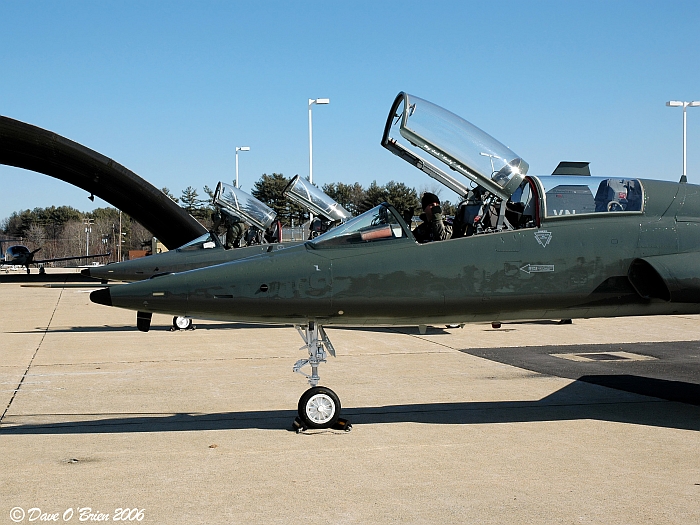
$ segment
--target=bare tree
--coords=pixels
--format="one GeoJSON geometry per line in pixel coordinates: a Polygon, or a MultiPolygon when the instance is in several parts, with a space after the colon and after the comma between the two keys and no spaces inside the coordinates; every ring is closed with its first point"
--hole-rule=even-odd
{"type": "Polygon", "coordinates": [[[145,249],[144,246],[150,246],[153,234],[138,222],[132,220],[130,234],[127,239],[127,249],[138,250],[145,249]]]}
{"type": "Polygon", "coordinates": [[[35,249],[44,247],[46,240],[46,233],[43,227],[37,224],[32,224],[26,231],[26,241],[30,249],[35,249]]]}
{"type": "Polygon", "coordinates": [[[73,220],[66,223],[60,244],[61,248],[57,256],[62,257],[81,255],[85,254],[85,235],[83,222],[73,220]]]}

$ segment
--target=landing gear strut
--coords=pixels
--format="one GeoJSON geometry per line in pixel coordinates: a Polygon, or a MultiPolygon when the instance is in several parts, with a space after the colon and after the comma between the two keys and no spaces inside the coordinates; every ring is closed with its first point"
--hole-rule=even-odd
{"type": "Polygon", "coordinates": [[[294,427],[298,432],[308,429],[322,429],[336,427],[349,431],[352,426],[345,420],[340,418],[341,403],[339,397],[331,389],[318,385],[320,378],[318,374],[318,365],[326,362],[327,352],[335,357],[335,351],[323,328],[314,321],[310,321],[306,326],[295,326],[305,343],[300,349],[308,349],[309,358],[297,360],[292,371],[300,373],[306,377],[311,387],[301,397],[298,404],[298,416],[295,420],[294,427]],[[307,374],[300,369],[307,365],[311,366],[311,374],[307,374]]]}

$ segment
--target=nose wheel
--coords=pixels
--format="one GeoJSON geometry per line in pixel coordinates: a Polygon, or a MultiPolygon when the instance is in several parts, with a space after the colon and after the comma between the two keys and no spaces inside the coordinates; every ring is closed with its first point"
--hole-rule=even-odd
{"type": "Polygon", "coordinates": [[[299,417],[307,428],[314,429],[321,429],[333,427],[339,420],[341,405],[339,398],[331,389],[320,386],[309,388],[301,397],[298,404],[298,413],[299,417]]]}
{"type": "Polygon", "coordinates": [[[298,404],[298,415],[293,426],[299,432],[308,429],[316,429],[339,428],[349,431],[352,426],[347,420],[340,418],[341,405],[339,397],[334,391],[326,387],[318,386],[319,381],[318,368],[320,364],[326,362],[327,352],[335,357],[335,351],[327,335],[321,326],[311,320],[306,326],[295,326],[306,344],[301,348],[307,350],[309,355],[308,359],[299,359],[293,367],[294,372],[300,373],[306,377],[311,387],[301,397],[298,404]],[[301,370],[308,365],[311,369],[311,375],[301,370]]]}
{"type": "Polygon", "coordinates": [[[191,318],[182,316],[174,316],[171,331],[186,330],[194,330],[193,322],[191,318]]]}

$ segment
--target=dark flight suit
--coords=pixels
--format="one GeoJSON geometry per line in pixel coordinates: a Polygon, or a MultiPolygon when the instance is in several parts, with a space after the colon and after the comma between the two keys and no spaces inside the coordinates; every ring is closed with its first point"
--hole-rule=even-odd
{"type": "Polygon", "coordinates": [[[225,249],[230,249],[236,247],[240,247],[243,236],[245,232],[245,223],[238,221],[236,221],[227,215],[215,210],[212,214],[213,224],[212,229],[215,233],[222,224],[226,230],[225,246],[224,244],[225,249]]]}
{"type": "Polygon", "coordinates": [[[420,217],[423,222],[414,229],[413,232],[415,238],[418,243],[425,243],[433,241],[442,241],[450,238],[452,233],[450,226],[445,224],[440,207],[433,207],[433,216],[431,221],[427,221],[427,217],[425,213],[421,213],[420,217]]]}
{"type": "Polygon", "coordinates": [[[233,222],[229,217],[227,223],[226,235],[226,239],[225,248],[228,249],[241,246],[241,241],[246,231],[244,222],[239,221],[233,222]]]}

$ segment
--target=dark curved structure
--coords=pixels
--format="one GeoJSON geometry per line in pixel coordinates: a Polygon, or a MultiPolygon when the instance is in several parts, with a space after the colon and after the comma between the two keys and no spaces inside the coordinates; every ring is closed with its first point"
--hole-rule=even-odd
{"type": "Polygon", "coordinates": [[[115,161],[95,151],[50,131],[0,115],[0,163],[45,174],[72,184],[102,199],[131,216],[151,232],[169,249],[176,248],[205,233],[206,229],[182,208],[151,184],[115,161]]]}

